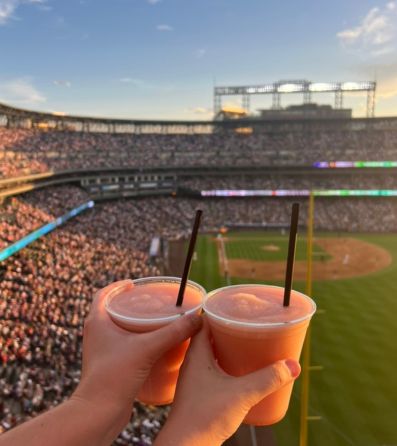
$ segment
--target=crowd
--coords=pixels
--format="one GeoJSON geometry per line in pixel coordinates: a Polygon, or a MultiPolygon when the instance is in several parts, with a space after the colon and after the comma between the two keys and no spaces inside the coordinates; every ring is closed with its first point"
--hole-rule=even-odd
{"type": "MultiPolygon", "coordinates": [[[[82,327],[94,292],[112,281],[161,274],[160,263],[151,261],[148,255],[151,239],[157,235],[165,239],[181,239],[189,234],[195,209],[202,208],[203,212],[202,231],[218,231],[221,226],[233,224],[288,224],[292,201],[301,202],[301,223],[305,223],[307,216],[307,198],[191,199],[167,196],[100,203],[0,264],[0,431],[9,429],[21,422],[59,403],[70,395],[80,379],[82,327]]],[[[38,227],[89,199],[88,194],[77,187],[64,186],[34,191],[23,196],[5,199],[0,205],[0,250],[14,242],[38,227]]],[[[397,199],[375,198],[316,198],[315,229],[339,231],[397,231],[397,199]]],[[[167,408],[156,409],[136,403],[132,420],[114,443],[118,445],[150,445],[167,416],[167,408]]],[[[250,188],[262,187],[262,179],[239,178],[234,179],[221,178],[224,187],[234,184],[250,188]]],[[[192,187],[214,187],[210,178],[207,183],[203,180],[189,180],[186,184],[192,187]]],[[[283,187],[298,187],[298,179],[290,179],[283,187]]],[[[299,188],[307,187],[304,179],[299,188]]]]}
{"type": "Polygon", "coordinates": [[[365,131],[367,130],[347,130],[342,127],[339,131],[334,129],[317,131],[313,130],[276,132],[257,132],[248,135],[238,134],[232,132],[222,133],[188,135],[83,133],[71,131],[47,131],[20,129],[6,129],[0,127],[0,176],[9,177],[52,170],[57,171],[76,169],[119,167],[139,168],[144,167],[197,167],[234,166],[307,166],[319,161],[351,161],[396,160],[397,146],[397,133],[396,129],[365,131]]]}
{"type": "MultiPolygon", "coordinates": [[[[135,247],[133,240],[128,240],[128,232],[116,243],[112,243],[106,236],[111,233],[112,223],[111,217],[105,210],[101,215],[104,232],[97,237],[90,234],[89,226],[96,223],[88,212],[83,218],[86,226],[84,232],[79,230],[79,217],[70,228],[59,229],[0,264],[0,429],[5,430],[32,416],[57,404],[71,394],[80,378],[82,323],[87,314],[93,293],[107,284],[116,280],[159,274],[157,266],[149,264],[147,252],[135,247]]],[[[3,248],[37,227],[89,198],[78,189],[61,187],[52,191],[38,191],[23,199],[13,198],[4,202],[0,208],[1,242],[3,248]]],[[[164,418],[164,412],[159,413],[151,411],[143,406],[136,406],[140,417],[132,423],[143,421],[138,430],[131,424],[118,440],[118,444],[152,444],[145,440],[149,431],[153,433],[164,418]],[[132,434],[137,435],[136,440],[127,442],[132,434]]],[[[149,244],[149,235],[138,229],[133,233],[137,240],[141,235],[149,244]]]]}

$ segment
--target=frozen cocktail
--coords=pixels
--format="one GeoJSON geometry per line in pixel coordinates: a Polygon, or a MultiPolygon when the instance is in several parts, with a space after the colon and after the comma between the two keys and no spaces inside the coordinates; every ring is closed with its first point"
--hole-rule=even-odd
{"type": "MultiPolygon", "coordinates": [[[[292,359],[299,360],[305,336],[310,320],[316,309],[314,301],[303,294],[291,290],[290,306],[283,306],[284,288],[264,285],[237,285],[217,289],[208,294],[204,304],[204,309],[208,317],[214,343],[215,355],[220,366],[229,374],[235,376],[241,376],[255,371],[282,359],[292,359]]],[[[293,382],[267,397],[251,409],[243,422],[254,425],[271,425],[282,419],[287,411],[292,390],[293,382]]]]}
{"type": "MultiPolygon", "coordinates": [[[[121,327],[130,331],[139,333],[152,331],[160,328],[172,322],[182,315],[200,312],[206,292],[201,286],[191,281],[187,282],[182,306],[177,307],[176,302],[181,279],[172,277],[150,277],[127,282],[123,281],[122,285],[113,289],[106,298],[105,303],[108,313],[114,322],[121,327]]],[[[159,405],[168,404],[173,401],[179,370],[189,344],[189,339],[169,351],[158,360],[153,367],[138,396],[139,400],[147,404],[159,405]]]]}

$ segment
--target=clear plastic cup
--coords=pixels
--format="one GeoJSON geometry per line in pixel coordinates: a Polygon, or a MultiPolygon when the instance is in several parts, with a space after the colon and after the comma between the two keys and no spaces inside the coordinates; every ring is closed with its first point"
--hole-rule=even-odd
{"type": "MultiPolygon", "coordinates": [[[[175,307],[175,314],[164,316],[156,316],[155,310],[149,317],[140,315],[132,316],[130,310],[125,314],[121,311],[112,309],[112,302],[124,292],[128,292],[128,288],[132,283],[135,294],[138,287],[147,300],[148,285],[152,289],[156,285],[164,288],[164,292],[170,293],[171,288],[175,293],[175,303],[181,280],[181,278],[160,276],[161,277],[150,277],[133,280],[129,283],[125,281],[120,286],[111,290],[105,300],[105,307],[112,320],[121,327],[131,332],[140,333],[154,331],[174,321],[182,315],[196,313],[200,313],[206,292],[204,288],[192,281],[187,281],[183,307],[175,307]],[[187,301],[192,296],[199,302],[186,310],[187,301]]],[[[171,403],[174,397],[176,384],[180,368],[190,341],[190,339],[176,346],[163,355],[153,366],[151,372],[138,395],[138,399],[144,403],[152,405],[163,405],[171,403]]]]}
{"type": "MultiPolygon", "coordinates": [[[[256,321],[254,316],[251,321],[242,321],[232,317],[225,317],[224,313],[220,315],[208,308],[209,301],[220,292],[224,293],[225,297],[234,295],[257,289],[262,293],[268,291],[274,295],[280,294],[280,305],[282,305],[282,297],[284,293],[284,288],[265,285],[247,284],[226,287],[214,290],[208,294],[204,304],[204,310],[208,319],[214,343],[215,355],[220,366],[229,374],[233,376],[242,376],[267,366],[279,360],[286,359],[299,359],[307,329],[311,318],[316,310],[316,306],[313,300],[303,294],[293,290],[291,292],[291,305],[297,299],[307,300],[307,308],[301,316],[287,321],[282,319],[270,322],[256,321]]],[[[274,424],[282,419],[287,411],[293,387],[293,382],[265,398],[251,409],[245,419],[243,423],[260,426],[274,424]]]]}

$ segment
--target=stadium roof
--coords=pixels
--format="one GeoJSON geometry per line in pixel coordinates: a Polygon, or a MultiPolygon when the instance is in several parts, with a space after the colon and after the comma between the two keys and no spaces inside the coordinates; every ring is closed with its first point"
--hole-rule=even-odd
{"type": "Polygon", "coordinates": [[[100,117],[95,117],[71,115],[66,114],[62,112],[46,112],[23,109],[0,103],[0,114],[2,114],[20,119],[30,119],[34,122],[47,121],[89,122],[93,123],[114,124],[156,124],[160,125],[163,124],[168,125],[172,124],[177,125],[187,125],[192,124],[196,125],[199,123],[204,125],[209,124],[213,124],[213,121],[203,121],[181,120],[151,120],[131,119],[100,117]]]}
{"type": "Polygon", "coordinates": [[[288,125],[289,131],[300,130],[302,125],[324,125],[328,128],[344,125],[379,129],[397,127],[397,117],[357,118],[346,118],[336,117],[332,118],[316,117],[309,119],[299,116],[293,119],[272,119],[268,117],[257,117],[240,115],[238,119],[231,119],[203,121],[182,120],[154,120],[124,119],[67,115],[56,113],[26,110],[0,103],[0,125],[14,127],[55,128],[59,130],[70,130],[73,126],[75,131],[103,131],[95,126],[106,126],[105,132],[129,132],[138,134],[151,133],[171,134],[178,133],[191,134],[210,133],[214,131],[233,130],[250,126],[258,131],[262,129],[269,131],[285,131],[284,127],[288,125]],[[28,126],[22,121],[29,121],[28,126]]]}

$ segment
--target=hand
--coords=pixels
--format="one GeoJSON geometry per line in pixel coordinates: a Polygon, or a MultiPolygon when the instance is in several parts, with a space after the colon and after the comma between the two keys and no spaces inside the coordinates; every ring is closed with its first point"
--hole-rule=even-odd
{"type": "Polygon", "coordinates": [[[220,445],[236,431],[250,409],[263,398],[297,378],[300,372],[299,363],[293,360],[279,361],[265,368],[241,377],[233,377],[225,373],[218,365],[214,357],[210,342],[208,326],[206,320],[203,329],[192,341],[180,373],[175,399],[168,420],[155,442],[156,446],[186,445],[193,446],[213,446],[220,445]]]}
{"type": "Polygon", "coordinates": [[[164,327],[148,333],[132,333],[116,325],[108,315],[105,306],[105,298],[111,290],[123,284],[127,287],[132,281],[126,280],[114,283],[97,292],[94,298],[90,312],[84,325],[82,379],[72,398],[102,404],[113,405],[130,413],[134,399],[150,372],[152,366],[161,356],[173,347],[192,336],[200,329],[202,322],[201,317],[197,315],[184,316],[164,327]]]}

